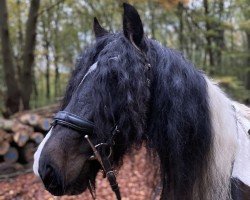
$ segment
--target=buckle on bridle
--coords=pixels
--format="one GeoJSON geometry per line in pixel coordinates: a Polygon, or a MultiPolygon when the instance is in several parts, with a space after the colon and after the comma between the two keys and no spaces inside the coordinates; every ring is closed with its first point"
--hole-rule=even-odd
{"type": "MultiPolygon", "coordinates": [[[[99,148],[97,147],[106,146],[108,147],[109,146],[109,155],[108,153],[107,158],[110,158],[112,154],[112,147],[111,146],[106,143],[100,143],[96,145],[94,145],[96,151],[99,151],[97,149],[99,148]]],[[[96,154],[92,155],[89,157],[89,160],[97,160],[96,156],[94,155],[96,154]]],[[[94,152],[93,148],[92,149],[94,152]]],[[[85,137],[86,139],[86,136],[85,137]]],[[[89,144],[89,141],[88,142],[89,144]]]]}
{"type": "Polygon", "coordinates": [[[101,146],[105,146],[109,147],[109,155],[108,153],[107,158],[110,158],[112,154],[112,148],[109,144],[105,143],[100,143],[96,145],[95,146],[96,149],[101,146]]]}
{"type": "Polygon", "coordinates": [[[101,156],[98,151],[96,147],[90,140],[88,135],[83,136],[85,137],[85,138],[88,142],[90,146],[93,151],[94,155],[93,154],[90,158],[92,157],[92,159],[95,159],[99,161],[99,162],[102,166],[103,168],[103,164],[102,161],[101,156]]]}

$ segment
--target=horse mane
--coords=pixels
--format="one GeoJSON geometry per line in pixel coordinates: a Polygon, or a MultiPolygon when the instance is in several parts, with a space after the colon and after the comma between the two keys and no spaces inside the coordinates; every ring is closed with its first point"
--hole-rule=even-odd
{"type": "Polygon", "coordinates": [[[117,125],[120,131],[115,137],[115,144],[113,150],[113,161],[115,166],[121,166],[123,155],[135,147],[139,148],[144,141],[147,145],[148,152],[156,153],[160,161],[162,189],[161,199],[185,199],[189,200],[228,199],[219,197],[227,180],[222,183],[214,184],[214,177],[218,175],[216,167],[211,167],[214,163],[214,132],[211,118],[210,103],[210,97],[206,78],[202,72],[196,69],[192,63],[186,59],[180,52],[164,47],[155,41],[144,38],[148,48],[146,54],[148,60],[152,67],[151,72],[151,86],[147,86],[147,76],[145,70],[145,61],[142,56],[121,33],[106,35],[97,40],[95,46],[83,53],[71,78],[62,105],[62,110],[67,105],[73,93],[90,66],[98,60],[98,66],[92,76],[93,82],[93,87],[91,91],[92,99],[93,120],[96,126],[94,131],[98,141],[104,141],[110,138],[111,128],[117,125]],[[211,172],[213,177],[209,177],[211,172]],[[215,190],[216,195],[212,195],[215,190]]]}
{"type": "Polygon", "coordinates": [[[106,141],[110,136],[111,129],[116,123],[118,126],[120,131],[119,136],[115,138],[116,145],[114,146],[113,155],[114,164],[117,166],[121,166],[123,155],[134,146],[139,147],[142,143],[142,139],[146,124],[145,123],[148,99],[150,95],[149,90],[145,85],[146,81],[146,77],[142,58],[140,54],[127,40],[121,32],[116,34],[109,34],[97,39],[92,48],[88,48],[80,55],[70,79],[61,106],[62,111],[67,106],[72,96],[72,95],[91,65],[98,61],[98,66],[94,73],[92,78],[94,82],[91,95],[93,100],[92,105],[94,111],[92,120],[96,123],[95,132],[96,136],[99,141],[106,141]]]}
{"type": "Polygon", "coordinates": [[[199,199],[207,199],[203,197],[206,185],[201,183],[207,181],[203,179],[204,171],[210,160],[212,142],[213,138],[212,134],[206,81],[203,74],[194,67],[192,63],[185,59],[183,55],[179,52],[171,49],[162,47],[159,43],[151,40],[150,47],[150,51],[152,67],[154,72],[152,85],[150,110],[149,114],[150,124],[147,131],[149,146],[157,151],[161,164],[161,173],[163,188],[162,195],[164,200],[168,194],[169,199],[194,199],[194,192],[198,195],[199,199]],[[199,186],[199,191],[193,191],[194,186],[197,182],[200,181],[199,186]]]}
{"type": "Polygon", "coordinates": [[[114,39],[113,37],[109,37],[105,36],[96,40],[95,43],[90,45],[86,47],[84,51],[77,57],[75,67],[72,73],[65,91],[65,94],[61,103],[60,109],[63,110],[68,104],[74,92],[91,65],[95,62],[99,54],[104,47],[114,39]]]}
{"type": "Polygon", "coordinates": [[[140,147],[143,141],[144,131],[146,126],[146,122],[148,106],[148,100],[150,96],[150,91],[146,84],[147,79],[145,70],[144,61],[141,55],[121,33],[117,33],[117,38],[106,46],[99,55],[98,62],[100,66],[96,71],[93,77],[94,85],[92,95],[94,111],[93,118],[95,124],[97,124],[95,132],[100,141],[104,141],[111,137],[109,134],[113,126],[117,125],[120,132],[115,137],[115,144],[113,148],[113,157],[114,165],[119,166],[122,164],[123,155],[133,149],[130,147],[140,147]]]}

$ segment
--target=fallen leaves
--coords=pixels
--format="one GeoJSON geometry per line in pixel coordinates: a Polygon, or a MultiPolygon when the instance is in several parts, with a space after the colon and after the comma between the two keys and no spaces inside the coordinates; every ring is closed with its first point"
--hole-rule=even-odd
{"type": "MultiPolygon", "coordinates": [[[[130,157],[128,156],[124,159],[124,163],[117,176],[117,179],[120,187],[122,198],[124,200],[146,200],[150,199],[153,192],[153,186],[155,181],[155,177],[157,172],[152,168],[150,162],[146,157],[146,153],[145,149],[142,149],[138,152],[134,152],[130,157]]],[[[7,180],[3,182],[0,182],[0,200],[72,200],[76,199],[87,200],[91,200],[92,198],[88,190],[82,194],[77,196],[71,196],[55,197],[45,190],[42,183],[40,181],[33,173],[28,173],[30,174],[21,175],[13,179],[7,180]]],[[[114,200],[115,196],[111,189],[107,180],[102,178],[102,174],[100,173],[97,178],[96,184],[97,188],[96,192],[97,196],[97,200],[114,200]]]]}

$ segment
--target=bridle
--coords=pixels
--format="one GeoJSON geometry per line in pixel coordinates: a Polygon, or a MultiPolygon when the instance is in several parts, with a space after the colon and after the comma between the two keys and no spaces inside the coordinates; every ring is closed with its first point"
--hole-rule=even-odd
{"type": "MultiPolygon", "coordinates": [[[[119,186],[116,180],[116,177],[110,161],[112,153],[112,148],[115,143],[114,142],[115,135],[119,132],[117,124],[114,125],[111,131],[111,137],[108,141],[94,145],[90,139],[88,134],[93,133],[94,123],[86,119],[84,119],[74,114],[64,111],[59,111],[55,116],[51,127],[58,125],[58,124],[77,131],[84,134],[84,138],[86,139],[92,150],[94,154],[89,157],[89,160],[97,160],[100,164],[102,168],[104,178],[107,177],[111,187],[116,196],[117,200],[121,200],[121,196],[119,186]],[[106,154],[106,149],[109,148],[109,152],[110,153],[106,154]]],[[[133,45],[138,51],[142,56],[146,72],[147,80],[146,85],[150,88],[152,78],[151,75],[151,66],[147,58],[146,54],[142,51],[132,42],[133,45]]],[[[96,199],[95,189],[89,180],[89,189],[93,199],[96,199]]],[[[94,63],[90,68],[89,72],[87,74],[92,72],[96,67],[98,63],[94,63]]],[[[86,76],[85,75],[79,85],[82,83],[86,76]]]]}
{"type": "MultiPolygon", "coordinates": [[[[59,111],[55,116],[53,121],[52,126],[53,127],[57,125],[61,125],[71,129],[75,130],[80,133],[83,133],[85,138],[89,144],[94,154],[89,157],[89,160],[97,160],[100,164],[102,168],[104,177],[107,177],[111,187],[117,198],[117,200],[121,200],[121,197],[119,188],[114,171],[111,164],[110,160],[112,153],[112,148],[114,144],[114,138],[115,136],[119,131],[117,127],[117,124],[112,128],[111,133],[111,138],[107,141],[105,143],[101,143],[94,145],[90,139],[88,134],[89,134],[93,133],[94,125],[94,123],[86,119],[84,119],[78,116],[68,112],[64,111],[59,111]],[[107,147],[109,150],[108,154],[107,152],[107,147]]],[[[95,190],[91,183],[91,181],[89,181],[89,189],[93,199],[96,199],[95,194],[95,190]]]]}

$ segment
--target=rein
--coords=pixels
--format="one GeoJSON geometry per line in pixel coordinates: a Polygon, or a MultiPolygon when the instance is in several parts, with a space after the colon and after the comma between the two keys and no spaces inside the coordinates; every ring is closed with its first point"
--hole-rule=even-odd
{"type": "MultiPolygon", "coordinates": [[[[93,156],[90,156],[89,160],[97,160],[100,164],[102,168],[104,176],[104,178],[107,177],[111,187],[117,198],[117,200],[121,200],[121,197],[118,183],[117,183],[115,174],[110,161],[110,158],[112,154],[112,147],[114,143],[114,138],[117,132],[119,132],[119,131],[116,124],[111,133],[112,136],[109,141],[105,143],[100,143],[96,145],[94,145],[90,139],[88,134],[93,133],[94,123],[88,120],[81,118],[78,116],[68,112],[64,111],[59,111],[55,116],[53,121],[52,126],[53,127],[59,124],[60,125],[66,126],[66,127],[77,131],[85,134],[84,136],[91,148],[93,152],[93,156]],[[105,148],[109,147],[109,152],[110,153],[106,154],[105,148]],[[100,151],[97,150],[100,149],[100,151]]],[[[95,194],[95,190],[91,183],[91,181],[89,181],[89,189],[93,199],[96,199],[95,194]]]]}

